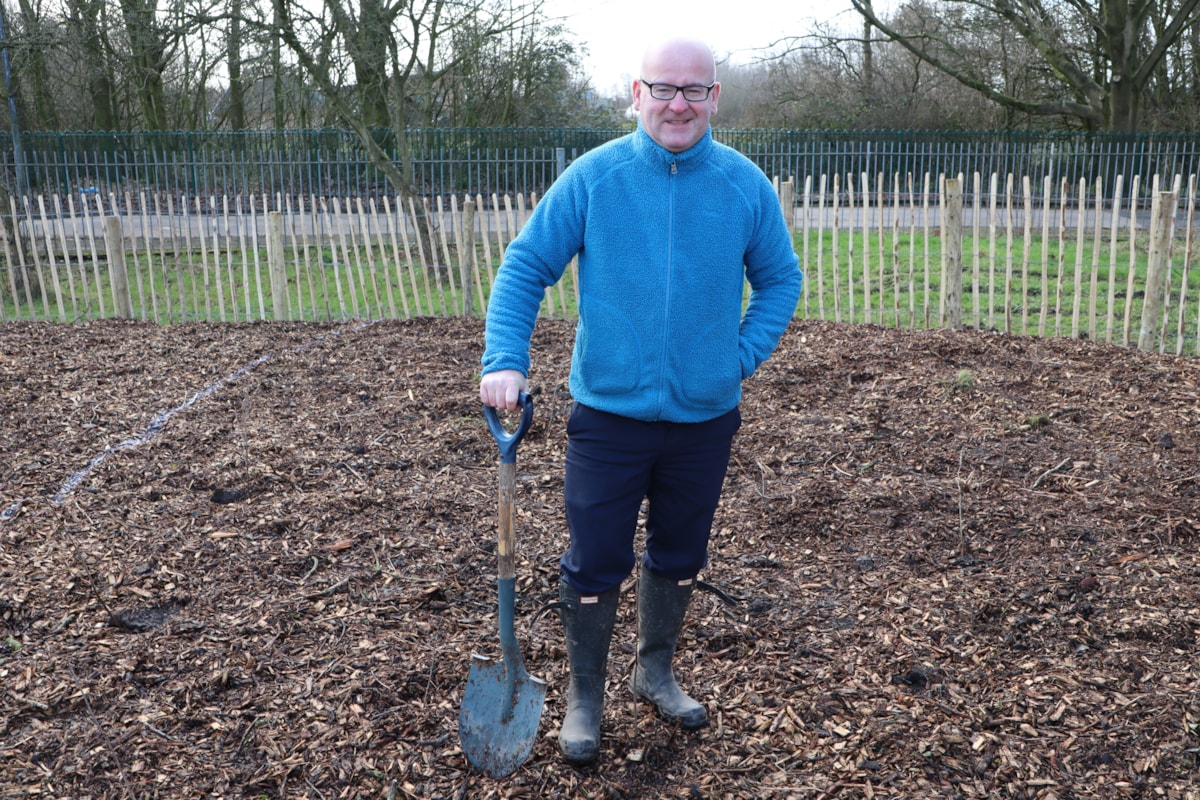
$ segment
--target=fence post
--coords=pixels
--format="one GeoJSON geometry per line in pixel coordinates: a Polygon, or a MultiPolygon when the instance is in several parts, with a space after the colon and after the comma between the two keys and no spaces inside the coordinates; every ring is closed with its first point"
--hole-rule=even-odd
{"type": "Polygon", "coordinates": [[[111,278],[111,285],[115,310],[118,317],[126,319],[133,319],[134,315],[125,259],[125,248],[120,218],[114,215],[104,218],[104,235],[106,252],[111,278]]]}
{"type": "Polygon", "coordinates": [[[460,274],[464,295],[463,310],[464,316],[474,316],[474,302],[472,292],[473,285],[478,286],[478,274],[475,268],[475,235],[474,230],[476,214],[476,205],[474,200],[468,196],[463,205],[462,236],[462,250],[459,254],[460,274]]]}
{"type": "Polygon", "coordinates": [[[266,221],[267,229],[267,257],[274,319],[277,321],[290,319],[286,260],[284,256],[282,216],[279,210],[268,212],[266,221]]]}
{"type": "Polygon", "coordinates": [[[794,177],[784,181],[777,176],[771,180],[778,198],[788,231],[794,234],[795,226],[795,188],[794,177]]]}
{"type": "Polygon", "coordinates": [[[945,182],[945,200],[946,206],[945,227],[942,231],[942,245],[945,250],[945,273],[942,277],[943,305],[944,311],[942,323],[943,327],[958,328],[962,323],[962,266],[963,204],[962,183],[959,178],[947,178],[945,182]]]}
{"type": "Polygon", "coordinates": [[[1169,258],[1171,241],[1173,234],[1177,197],[1175,192],[1161,191],[1152,199],[1150,241],[1144,302],[1142,311],[1138,345],[1140,350],[1152,350],[1161,324],[1169,271],[1169,258]]]}

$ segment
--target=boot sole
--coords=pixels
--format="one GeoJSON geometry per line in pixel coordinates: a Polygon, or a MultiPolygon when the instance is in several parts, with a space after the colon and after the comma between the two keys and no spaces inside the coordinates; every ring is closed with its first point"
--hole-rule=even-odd
{"type": "Polygon", "coordinates": [[[653,706],[660,717],[670,722],[674,722],[679,723],[685,730],[695,730],[705,726],[708,721],[707,711],[700,707],[704,715],[697,720],[685,716],[677,715],[666,712],[659,704],[650,697],[639,692],[635,691],[633,693],[636,699],[646,702],[653,706]]]}
{"type": "Polygon", "coordinates": [[[586,766],[595,762],[598,755],[598,749],[589,754],[585,753],[573,753],[569,752],[560,745],[560,752],[565,761],[574,766],[586,766]]]}

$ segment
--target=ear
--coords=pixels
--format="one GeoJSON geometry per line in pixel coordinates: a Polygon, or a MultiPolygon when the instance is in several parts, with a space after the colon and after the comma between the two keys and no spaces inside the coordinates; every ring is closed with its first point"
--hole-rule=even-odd
{"type": "Polygon", "coordinates": [[[711,91],[709,100],[711,104],[711,113],[715,114],[718,110],[718,102],[721,86],[720,82],[716,82],[711,91]]]}
{"type": "Polygon", "coordinates": [[[640,111],[641,92],[643,85],[640,79],[634,79],[631,88],[633,101],[632,106],[635,111],[640,111]]]}

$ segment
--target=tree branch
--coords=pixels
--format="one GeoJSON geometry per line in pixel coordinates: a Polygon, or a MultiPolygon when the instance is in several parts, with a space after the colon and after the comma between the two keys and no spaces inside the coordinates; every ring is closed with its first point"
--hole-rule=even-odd
{"type": "Polygon", "coordinates": [[[875,13],[869,0],[850,0],[852,7],[890,40],[898,44],[919,59],[928,63],[965,86],[979,92],[992,101],[1012,109],[1035,115],[1051,115],[1064,114],[1095,122],[1102,121],[1101,110],[1093,105],[1073,102],[1040,102],[1028,101],[998,90],[985,81],[958,69],[941,58],[913,43],[912,39],[881,20],[875,13]]]}
{"type": "MultiPolygon", "coordinates": [[[[1196,22],[1199,16],[1200,0],[1184,0],[1166,29],[1158,38],[1134,75],[1134,84],[1140,90],[1145,87],[1153,72],[1165,57],[1170,47],[1181,34],[1185,27],[1196,22]]],[[[1145,3],[1149,6],[1149,0],[1145,3]]]]}

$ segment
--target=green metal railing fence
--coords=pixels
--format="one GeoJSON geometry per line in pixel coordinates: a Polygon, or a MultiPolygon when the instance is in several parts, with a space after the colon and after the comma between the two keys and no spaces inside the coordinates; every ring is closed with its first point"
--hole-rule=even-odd
{"type": "MultiPolygon", "coordinates": [[[[343,129],[227,132],[90,132],[24,133],[21,139],[23,164],[15,163],[12,135],[0,132],[0,176],[16,194],[147,191],[165,194],[272,195],[377,197],[395,192],[354,133],[343,129]]],[[[857,131],[748,130],[717,129],[714,136],[749,156],[770,176],[803,184],[806,177],[825,175],[1012,175],[1075,183],[1082,179],[1112,187],[1116,175],[1157,175],[1168,182],[1200,171],[1200,137],[1193,133],[1129,135],[1031,132],[857,131]]],[[[377,131],[376,142],[398,163],[405,163],[402,153],[411,153],[414,184],[422,195],[542,193],[573,158],[629,130],[615,129],[414,129],[399,138],[393,130],[377,131]]]]}

